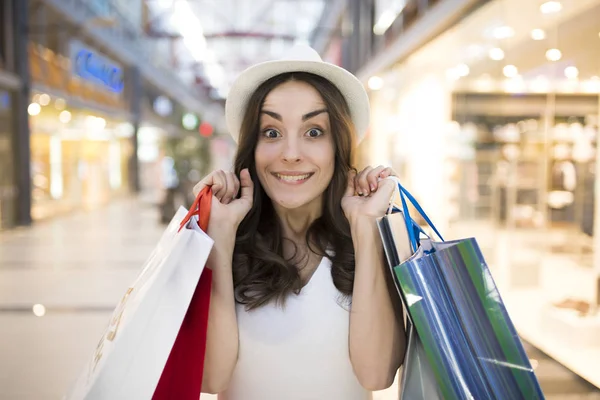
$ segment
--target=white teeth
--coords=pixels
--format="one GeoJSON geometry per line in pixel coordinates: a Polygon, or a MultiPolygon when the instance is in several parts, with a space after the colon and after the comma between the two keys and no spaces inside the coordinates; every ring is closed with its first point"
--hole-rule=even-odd
{"type": "Polygon", "coordinates": [[[298,175],[290,176],[286,175],[276,174],[277,177],[282,180],[287,181],[294,182],[306,179],[310,176],[310,174],[298,175]]]}

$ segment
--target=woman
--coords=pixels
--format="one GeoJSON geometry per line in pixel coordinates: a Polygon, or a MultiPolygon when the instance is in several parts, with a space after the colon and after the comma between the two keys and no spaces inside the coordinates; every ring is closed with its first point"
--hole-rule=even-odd
{"type": "Polygon", "coordinates": [[[314,49],[296,46],[286,59],[259,64],[243,72],[234,84],[227,99],[226,114],[229,129],[239,145],[232,172],[214,171],[196,186],[195,193],[210,185],[214,195],[208,234],[216,241],[207,265],[214,271],[203,389],[226,400],[291,400],[296,399],[367,400],[371,391],[389,388],[404,357],[405,341],[400,307],[391,299],[382,245],[376,225],[376,218],[384,215],[394,188],[393,182],[382,179],[393,173],[388,167],[367,168],[357,174],[351,163],[356,133],[363,135],[368,125],[369,103],[362,84],[350,73],[334,65],[322,62],[314,49]]]}

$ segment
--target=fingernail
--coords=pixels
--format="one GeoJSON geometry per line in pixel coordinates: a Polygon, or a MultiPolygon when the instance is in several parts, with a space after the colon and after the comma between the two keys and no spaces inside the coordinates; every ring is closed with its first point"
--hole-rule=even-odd
{"type": "Polygon", "coordinates": [[[363,192],[359,191],[358,194],[359,196],[363,196],[363,192]]]}
{"type": "Polygon", "coordinates": [[[375,191],[376,188],[374,184],[371,184],[370,187],[371,191],[375,191]]]}

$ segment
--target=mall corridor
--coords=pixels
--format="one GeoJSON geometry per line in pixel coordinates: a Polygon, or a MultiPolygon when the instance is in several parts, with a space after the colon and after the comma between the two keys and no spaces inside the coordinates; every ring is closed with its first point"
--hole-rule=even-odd
{"type": "MultiPolygon", "coordinates": [[[[135,277],[163,230],[155,206],[133,199],[113,203],[96,211],[55,218],[31,227],[0,233],[0,374],[0,400],[59,400],[80,371],[94,347],[112,311],[128,285],[135,277]]],[[[528,345],[529,357],[538,361],[537,373],[548,400],[567,400],[600,399],[600,392],[528,345]]],[[[375,400],[396,400],[396,388],[375,395],[375,400]]],[[[202,396],[208,400],[214,396],[202,396]]]]}

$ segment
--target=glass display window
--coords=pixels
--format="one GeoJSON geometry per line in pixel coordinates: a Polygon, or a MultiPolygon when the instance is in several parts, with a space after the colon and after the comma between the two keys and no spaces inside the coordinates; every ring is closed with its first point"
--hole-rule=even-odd
{"type": "Polygon", "coordinates": [[[456,25],[386,71],[378,71],[379,88],[370,92],[374,118],[367,151],[372,161],[390,156],[395,163],[402,157],[403,180],[426,207],[453,237],[475,236],[488,260],[518,331],[527,340],[600,387],[600,373],[591,361],[600,357],[600,239],[596,231],[600,226],[595,195],[599,171],[597,144],[600,116],[600,0],[531,1],[495,0],[486,3],[456,25]],[[395,121],[393,133],[385,124],[386,119],[395,121]]]}

